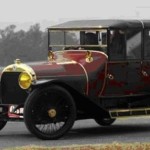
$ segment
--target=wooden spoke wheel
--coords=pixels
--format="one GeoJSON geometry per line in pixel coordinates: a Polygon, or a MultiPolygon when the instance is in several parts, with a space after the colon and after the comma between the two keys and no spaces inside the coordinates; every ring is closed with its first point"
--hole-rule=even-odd
{"type": "Polygon", "coordinates": [[[72,97],[68,91],[63,88],[59,86],[53,85],[53,86],[45,88],[40,90],[40,89],[33,91],[26,101],[24,109],[24,117],[25,123],[30,132],[37,136],[39,138],[46,140],[57,139],[64,135],[73,125],[76,118],[76,109],[74,101],[72,97]]]}

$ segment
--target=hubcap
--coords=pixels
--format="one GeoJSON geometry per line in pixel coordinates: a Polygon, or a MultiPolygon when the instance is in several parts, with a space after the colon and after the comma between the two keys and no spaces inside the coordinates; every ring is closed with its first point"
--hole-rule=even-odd
{"type": "Polygon", "coordinates": [[[54,118],[55,117],[57,113],[55,109],[50,109],[49,111],[48,109],[48,114],[50,118],[54,118]]]}

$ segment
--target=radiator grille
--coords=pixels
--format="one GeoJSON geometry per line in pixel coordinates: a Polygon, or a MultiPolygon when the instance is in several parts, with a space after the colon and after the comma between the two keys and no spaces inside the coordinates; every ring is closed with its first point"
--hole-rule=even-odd
{"type": "Polygon", "coordinates": [[[3,104],[19,104],[24,103],[27,97],[27,93],[26,91],[21,89],[18,83],[18,79],[21,72],[4,72],[2,75],[1,79],[2,101],[3,104]]]}

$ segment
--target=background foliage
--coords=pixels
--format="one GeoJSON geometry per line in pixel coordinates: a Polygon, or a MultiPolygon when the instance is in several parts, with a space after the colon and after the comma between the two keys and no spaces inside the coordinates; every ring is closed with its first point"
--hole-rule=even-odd
{"type": "Polygon", "coordinates": [[[40,30],[40,26],[39,24],[35,24],[30,27],[28,31],[21,30],[17,31],[15,31],[16,27],[15,25],[11,25],[5,28],[0,30],[0,66],[4,66],[13,63],[13,60],[17,58],[20,58],[23,62],[32,61],[45,60],[47,57],[47,31],[44,32],[40,30]]]}

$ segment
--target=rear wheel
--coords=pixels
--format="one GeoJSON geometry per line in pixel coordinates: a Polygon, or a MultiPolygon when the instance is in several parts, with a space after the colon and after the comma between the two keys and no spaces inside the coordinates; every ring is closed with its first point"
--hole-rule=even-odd
{"type": "Polygon", "coordinates": [[[41,90],[37,90],[33,91],[26,101],[24,109],[24,117],[25,123],[30,132],[37,136],[39,138],[46,140],[56,139],[59,138],[65,134],[73,125],[76,118],[76,109],[74,101],[70,93],[63,88],[59,86],[54,85],[52,86],[41,90]]]}
{"type": "Polygon", "coordinates": [[[97,124],[101,125],[102,126],[109,126],[114,123],[114,121],[117,119],[105,118],[97,118],[99,119],[96,118],[95,120],[97,124]]]}
{"type": "Polygon", "coordinates": [[[7,121],[0,121],[0,130],[2,130],[4,128],[7,123],[7,121]]]}

